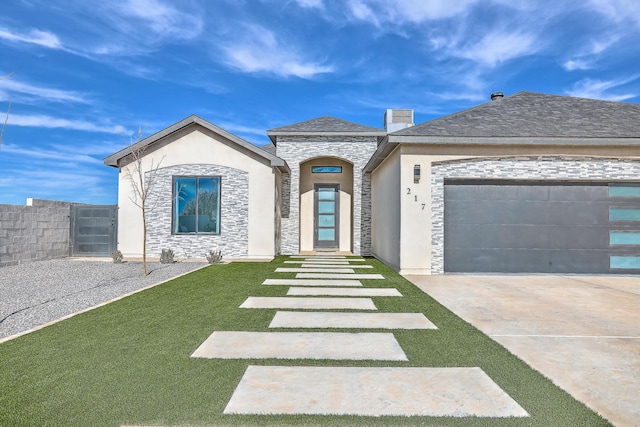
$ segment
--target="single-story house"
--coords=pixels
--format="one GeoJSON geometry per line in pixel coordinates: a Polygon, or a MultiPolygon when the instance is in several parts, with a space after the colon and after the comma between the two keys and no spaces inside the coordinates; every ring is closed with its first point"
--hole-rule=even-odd
{"type": "Polygon", "coordinates": [[[142,222],[139,208],[134,205],[130,174],[138,164],[131,161],[131,153],[138,148],[146,181],[154,184],[148,199],[148,253],[157,256],[163,248],[171,248],[180,257],[201,257],[211,249],[220,249],[227,258],[269,258],[279,254],[316,253],[326,251],[374,256],[404,274],[426,274],[490,272],[517,273],[632,273],[640,270],[640,105],[524,92],[505,97],[497,92],[488,103],[414,126],[412,110],[386,110],[383,130],[327,116],[266,131],[273,144],[258,147],[194,115],[106,158],[105,164],[119,168],[119,213],[118,246],[125,256],[139,256],[142,251],[142,222]]]}

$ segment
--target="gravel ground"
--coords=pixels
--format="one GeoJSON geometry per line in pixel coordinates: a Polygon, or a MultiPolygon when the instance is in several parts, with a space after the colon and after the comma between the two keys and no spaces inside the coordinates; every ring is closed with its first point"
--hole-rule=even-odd
{"type": "Polygon", "coordinates": [[[62,259],[56,259],[0,268],[0,339],[23,332],[43,324],[94,306],[145,287],[153,285],[206,265],[200,262],[180,262],[171,264],[147,263],[149,275],[143,276],[141,262],[126,262],[118,265],[111,262],[62,259]]]}

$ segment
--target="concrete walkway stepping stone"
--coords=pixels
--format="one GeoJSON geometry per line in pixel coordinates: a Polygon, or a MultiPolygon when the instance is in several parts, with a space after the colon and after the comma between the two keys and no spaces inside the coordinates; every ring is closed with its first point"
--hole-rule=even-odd
{"type": "Polygon", "coordinates": [[[295,278],[304,279],[385,279],[381,274],[350,274],[328,273],[316,273],[309,272],[305,273],[298,273],[295,278]]]}
{"type": "Polygon", "coordinates": [[[342,279],[336,280],[310,279],[265,279],[262,284],[265,285],[275,285],[298,286],[324,286],[347,287],[361,287],[363,286],[361,282],[357,280],[342,279]]]}
{"type": "Polygon", "coordinates": [[[393,288],[342,288],[320,287],[311,288],[301,287],[292,287],[288,290],[287,295],[294,296],[344,296],[367,297],[401,297],[402,295],[397,289],[393,288]]]}
{"type": "Polygon", "coordinates": [[[303,259],[307,258],[314,259],[321,259],[325,258],[332,259],[347,259],[346,256],[342,255],[292,255],[294,256],[290,256],[290,258],[299,259],[303,259]]]}
{"type": "Polygon", "coordinates": [[[233,331],[216,331],[205,340],[191,356],[199,358],[244,359],[264,359],[268,358],[287,359],[313,359],[350,360],[379,360],[408,361],[407,357],[393,335],[389,333],[350,333],[328,332],[255,332],[233,331]]]}
{"type": "Polygon", "coordinates": [[[284,261],[285,264],[302,264],[304,263],[317,265],[316,264],[324,265],[322,264],[337,265],[350,265],[348,261],[334,260],[303,260],[295,261],[287,260],[289,261],[284,261]]]}
{"type": "Polygon", "coordinates": [[[327,273],[354,273],[354,270],[350,268],[320,268],[314,267],[316,268],[276,268],[275,272],[296,273],[304,272],[327,273]]]}
{"type": "Polygon", "coordinates": [[[318,367],[314,366],[296,367],[249,365],[224,411],[225,414],[304,414],[378,416],[486,417],[528,417],[528,413],[521,407],[479,368],[422,368],[366,367],[318,367]]]}
{"type": "Polygon", "coordinates": [[[372,269],[373,267],[374,266],[368,265],[358,265],[342,264],[344,265],[336,264],[303,264],[299,267],[304,268],[337,268],[364,269],[372,269]]]}
{"type": "Polygon", "coordinates": [[[248,297],[239,308],[283,309],[342,309],[365,310],[378,310],[370,298],[326,298],[312,297],[308,298],[302,297],[248,297]]]}
{"type": "Polygon", "coordinates": [[[438,328],[421,313],[352,313],[330,312],[298,312],[278,311],[268,328],[354,328],[375,329],[436,329],[438,328]]]}

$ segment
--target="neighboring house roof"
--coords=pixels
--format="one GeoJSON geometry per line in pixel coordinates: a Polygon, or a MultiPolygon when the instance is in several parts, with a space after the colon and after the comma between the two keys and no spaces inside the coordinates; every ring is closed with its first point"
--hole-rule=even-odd
{"type": "Polygon", "coordinates": [[[129,155],[137,148],[150,146],[168,136],[189,126],[195,125],[199,125],[219,135],[245,149],[256,154],[270,162],[270,166],[279,168],[284,172],[290,173],[289,168],[285,161],[277,156],[273,153],[262,148],[257,147],[251,143],[219,127],[196,115],[192,115],[152,135],[109,156],[104,159],[104,164],[109,166],[118,167],[118,161],[129,155]]]}
{"type": "Polygon", "coordinates": [[[386,131],[376,128],[366,126],[328,116],[325,116],[269,130],[268,129],[267,134],[275,145],[277,136],[301,136],[320,135],[324,136],[339,135],[362,136],[371,136],[382,137],[386,135],[386,131]]]}
{"type": "Polygon", "coordinates": [[[507,97],[499,98],[476,107],[391,133],[381,143],[364,170],[369,173],[374,169],[400,144],[461,145],[547,145],[612,146],[640,146],[640,105],[634,104],[545,94],[523,91],[507,97]]]}

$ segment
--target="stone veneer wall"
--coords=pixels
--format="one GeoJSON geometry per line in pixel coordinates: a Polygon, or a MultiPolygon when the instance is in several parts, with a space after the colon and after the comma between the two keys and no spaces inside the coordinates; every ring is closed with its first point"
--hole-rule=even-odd
{"type": "Polygon", "coordinates": [[[475,179],[548,180],[553,179],[569,181],[583,180],[588,181],[602,181],[637,180],[640,176],[640,161],[629,159],[599,158],[592,157],[525,156],[520,157],[480,158],[433,162],[431,179],[432,191],[432,257],[431,270],[432,274],[444,274],[444,180],[452,178],[475,179]]]}
{"type": "MultiPolygon", "coordinates": [[[[147,252],[149,256],[159,256],[163,249],[172,249],[177,257],[203,257],[212,249],[220,249],[224,257],[242,257],[248,255],[249,176],[247,172],[225,166],[205,164],[196,164],[192,165],[180,165],[157,169],[155,185],[149,196],[148,205],[154,207],[147,215],[148,230],[147,243],[147,252]],[[221,176],[221,198],[220,235],[200,234],[172,234],[173,196],[173,176],[221,176]]],[[[148,180],[149,173],[145,175],[148,180]]]]}
{"type": "Polygon", "coordinates": [[[360,232],[361,246],[361,255],[371,255],[372,226],[371,223],[371,174],[365,174],[362,178],[362,182],[361,203],[362,207],[361,214],[361,228],[360,232]]]}
{"type": "MultiPolygon", "coordinates": [[[[353,163],[354,172],[353,217],[353,254],[370,254],[370,194],[368,194],[368,202],[363,204],[362,192],[364,187],[362,170],[377,147],[377,140],[375,136],[300,136],[282,137],[278,136],[276,150],[277,156],[285,160],[291,169],[291,174],[287,183],[283,183],[283,193],[288,185],[290,193],[287,204],[282,208],[282,254],[297,254],[299,250],[299,234],[300,228],[299,221],[300,199],[299,189],[300,179],[300,163],[313,158],[322,157],[336,157],[353,163]],[[362,228],[362,222],[369,219],[368,227],[362,228]],[[368,230],[368,234],[363,236],[363,230],[368,230]]],[[[283,194],[283,201],[287,201],[287,195],[283,194]]]]}
{"type": "Polygon", "coordinates": [[[0,206],[0,267],[20,264],[32,261],[67,257],[69,253],[70,223],[70,211],[72,203],[37,199],[29,199],[30,204],[26,206],[4,204],[0,206]]]}

